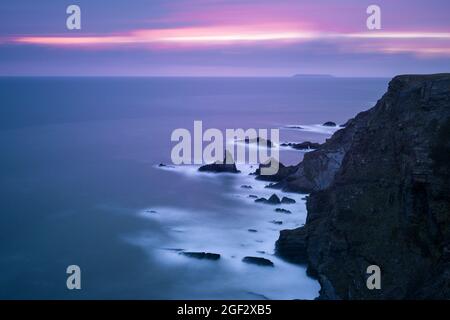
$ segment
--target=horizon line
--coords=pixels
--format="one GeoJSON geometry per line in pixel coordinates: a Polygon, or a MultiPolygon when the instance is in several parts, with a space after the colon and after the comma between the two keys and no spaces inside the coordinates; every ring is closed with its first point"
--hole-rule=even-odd
{"type": "MultiPolygon", "coordinates": [[[[374,76],[366,75],[362,76],[356,75],[346,75],[314,74],[307,74],[281,75],[206,75],[131,75],[123,75],[119,74],[105,75],[98,74],[98,75],[34,75],[27,75],[4,75],[0,74],[0,78],[273,78],[294,79],[299,80],[309,78],[321,79],[348,78],[391,78],[402,74],[398,74],[390,76],[374,76]]],[[[420,74],[427,75],[436,73],[413,73],[416,74],[420,74]]]]}

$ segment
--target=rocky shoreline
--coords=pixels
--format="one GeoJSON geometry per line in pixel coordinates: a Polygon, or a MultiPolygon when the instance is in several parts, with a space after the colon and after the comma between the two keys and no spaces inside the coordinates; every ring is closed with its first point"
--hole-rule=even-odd
{"type": "MultiPolygon", "coordinates": [[[[306,216],[305,199],[300,195],[279,190],[271,190],[267,182],[279,181],[289,173],[292,167],[287,167],[280,163],[280,172],[273,176],[261,176],[260,172],[262,167],[271,165],[272,159],[258,166],[241,164],[237,166],[231,154],[225,151],[224,160],[200,166],[193,166],[187,167],[166,165],[162,163],[155,166],[159,169],[182,173],[182,172],[202,178],[224,181],[233,181],[233,189],[224,195],[252,205],[259,216],[257,222],[246,225],[241,230],[246,232],[236,239],[240,242],[233,252],[220,246],[210,246],[207,241],[192,246],[181,243],[169,243],[164,245],[164,252],[171,248],[169,252],[183,259],[190,259],[192,264],[202,263],[206,265],[212,263],[223,265],[223,264],[236,263],[248,265],[248,268],[256,268],[273,267],[275,272],[282,272],[287,269],[299,271],[307,281],[309,287],[313,282],[317,288],[314,294],[318,294],[318,283],[312,279],[308,278],[305,273],[306,269],[287,263],[275,255],[274,245],[280,231],[284,228],[293,228],[304,224],[306,216]],[[267,180],[263,177],[271,177],[267,180]]],[[[170,214],[166,208],[158,208],[152,207],[141,211],[145,217],[156,220],[168,219],[170,214]]],[[[172,230],[186,234],[186,227],[180,227],[172,230]]]]}
{"type": "MultiPolygon", "coordinates": [[[[256,171],[250,173],[256,180],[271,182],[265,187],[285,192],[309,194],[306,198],[307,216],[305,225],[292,230],[281,230],[275,246],[275,256],[293,263],[306,266],[308,275],[318,280],[321,287],[319,299],[450,299],[450,74],[396,76],[390,83],[388,90],[372,109],[360,113],[340,127],[321,145],[307,142],[297,147],[307,149],[302,162],[293,166],[285,166],[279,162],[279,172],[273,176],[260,176],[261,168],[272,163],[260,164],[256,171]],[[369,290],[366,283],[368,277],[367,268],[375,264],[381,268],[382,286],[380,290],[369,290]]],[[[274,211],[284,215],[291,215],[291,210],[275,207],[296,202],[291,199],[273,194],[264,198],[251,194],[245,196],[256,203],[275,206],[274,211]]],[[[217,173],[241,173],[227,154],[224,161],[202,166],[197,171],[217,173]]],[[[221,255],[204,252],[186,252],[181,254],[195,259],[219,260],[221,255]]],[[[263,266],[275,266],[269,259],[255,256],[245,256],[242,262],[263,266]]],[[[252,190],[251,184],[241,184],[240,189],[252,190]]],[[[275,225],[283,225],[283,221],[277,219],[269,222],[275,225]]],[[[258,234],[258,229],[248,228],[247,233],[258,234]]],[[[331,127],[335,123],[324,123],[331,127]]],[[[293,148],[297,145],[285,145],[293,148]]]]}
{"type": "Polygon", "coordinates": [[[276,245],[276,253],[287,260],[308,266],[308,274],[318,279],[321,285],[320,299],[450,299],[450,74],[431,75],[413,75],[397,76],[391,81],[387,92],[372,109],[359,114],[314,151],[307,153],[302,162],[290,170],[294,171],[277,182],[275,187],[288,191],[310,193],[307,202],[308,215],[305,226],[292,230],[282,230],[276,245]],[[382,275],[382,286],[380,290],[369,290],[366,285],[367,275],[366,270],[369,265],[379,265],[382,275]]]}

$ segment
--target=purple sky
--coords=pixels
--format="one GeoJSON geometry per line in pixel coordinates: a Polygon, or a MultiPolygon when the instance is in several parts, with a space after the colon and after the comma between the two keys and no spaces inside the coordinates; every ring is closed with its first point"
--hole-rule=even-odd
{"type": "Polygon", "coordinates": [[[21,0],[0,2],[0,75],[92,75],[193,76],[288,76],[299,73],[321,73],[342,76],[391,76],[402,73],[450,72],[450,0],[318,0],[314,1],[292,0],[281,1],[265,0],[140,0],[87,0],[83,1],[21,0]],[[71,4],[80,5],[82,13],[82,30],[66,30],[66,7],[71,4]],[[366,30],[366,8],[371,4],[380,5],[382,15],[382,29],[375,31],[366,30]]]}

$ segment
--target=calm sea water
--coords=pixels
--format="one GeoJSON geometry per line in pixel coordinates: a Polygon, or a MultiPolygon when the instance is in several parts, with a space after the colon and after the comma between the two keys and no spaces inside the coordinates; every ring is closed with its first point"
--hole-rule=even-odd
{"type": "MultiPolygon", "coordinates": [[[[289,195],[297,200],[290,215],[275,213],[273,207],[255,204],[247,195],[267,196],[273,193],[244,173],[238,176],[197,174],[196,168],[188,167],[162,170],[155,165],[170,162],[171,134],[175,128],[193,129],[193,120],[202,120],[204,128],[275,128],[290,124],[319,124],[329,120],[341,123],[375,104],[387,87],[388,79],[188,78],[0,78],[0,298],[49,298],[72,299],[78,298],[193,299],[217,298],[234,299],[310,299],[316,296],[319,288],[317,282],[306,277],[304,268],[287,263],[271,255],[279,230],[302,225],[306,214],[301,195],[289,195]],[[72,264],[80,265],[82,272],[82,290],[69,291],[66,287],[66,267],[72,264]],[[215,252],[222,254],[220,261],[205,261],[184,257],[173,249],[215,252]],[[274,269],[244,264],[240,261],[246,255],[266,257],[275,263],[274,269]],[[241,184],[252,184],[253,190],[242,190],[241,184]],[[272,220],[283,221],[282,225],[275,225],[272,220]],[[247,232],[249,228],[256,229],[256,233],[247,232]]],[[[281,141],[324,141],[329,135],[313,132],[281,130],[281,141]]],[[[285,150],[281,156],[283,163],[293,164],[300,161],[303,153],[285,150]]],[[[247,174],[251,168],[240,167],[247,174]]]]}

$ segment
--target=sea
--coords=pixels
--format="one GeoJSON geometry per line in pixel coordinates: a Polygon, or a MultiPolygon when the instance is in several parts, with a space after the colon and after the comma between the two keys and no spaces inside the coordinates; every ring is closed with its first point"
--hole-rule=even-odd
{"type": "MultiPolygon", "coordinates": [[[[373,106],[386,90],[389,80],[382,78],[294,78],[92,77],[1,77],[0,86],[0,299],[315,299],[320,288],[317,281],[307,276],[305,266],[294,265],[276,256],[274,250],[280,230],[301,227],[306,219],[305,195],[288,193],[266,188],[267,182],[257,181],[251,174],[257,166],[238,162],[239,174],[198,173],[198,165],[172,165],[171,151],[176,143],[170,140],[172,132],[180,127],[193,131],[194,121],[202,121],[203,129],[280,129],[280,142],[324,142],[349,119],[373,106]],[[254,202],[255,197],[268,197],[273,194],[293,198],[297,203],[275,206],[254,202]],[[80,289],[69,290],[67,268],[72,265],[80,266],[80,289]],[[198,259],[186,256],[182,252],[206,252],[220,254],[219,260],[198,259]],[[272,262],[274,266],[263,266],[242,262],[246,256],[266,258],[272,262]],[[334,121],[338,127],[322,127],[325,121],[334,121]],[[277,207],[291,213],[276,212],[277,207]]],[[[299,163],[306,152],[280,146],[280,161],[287,166],[299,163]]]]}

